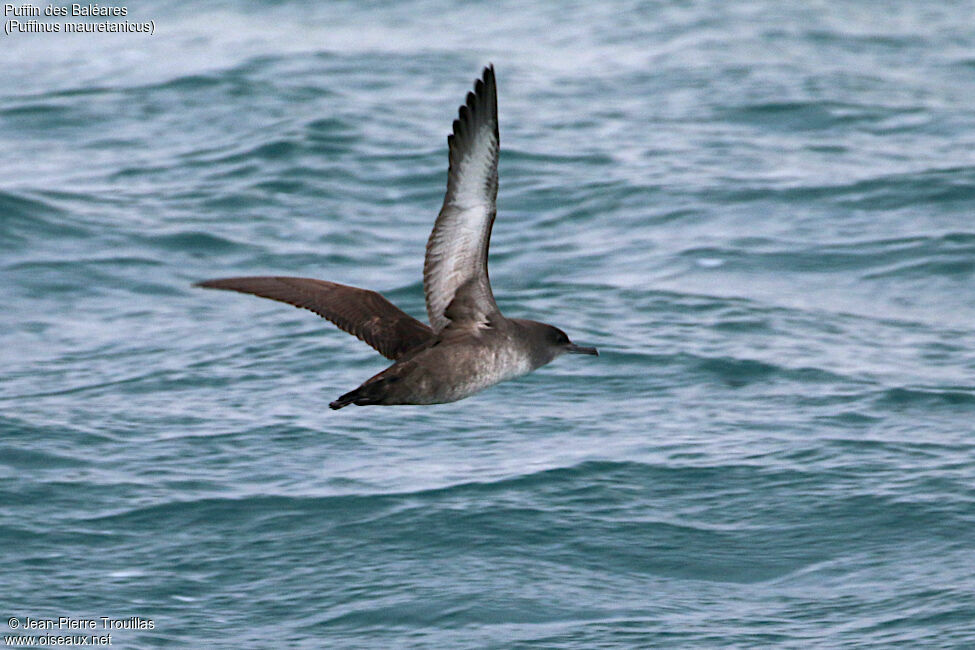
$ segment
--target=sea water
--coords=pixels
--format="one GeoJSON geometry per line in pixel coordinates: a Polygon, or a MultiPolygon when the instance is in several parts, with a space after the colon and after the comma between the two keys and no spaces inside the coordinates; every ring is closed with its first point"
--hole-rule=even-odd
{"type": "Polygon", "coordinates": [[[446,2],[173,2],[146,0],[119,16],[32,18],[41,22],[152,23],[154,32],[16,33],[2,36],[0,75],[0,630],[5,634],[112,635],[112,646],[217,648],[972,647],[975,643],[975,13],[972,2],[446,2]],[[409,313],[425,319],[421,277],[424,246],[446,186],[446,133],[474,79],[490,61],[497,67],[501,131],[500,192],[490,262],[494,291],[505,315],[552,322],[600,357],[571,356],[458,403],[431,407],[327,409],[327,404],[388,364],[376,352],[307,311],[252,297],[191,288],[200,279],[251,274],[309,276],[378,290],[409,313]],[[74,622],[59,630],[36,627],[63,617],[74,622]]]}

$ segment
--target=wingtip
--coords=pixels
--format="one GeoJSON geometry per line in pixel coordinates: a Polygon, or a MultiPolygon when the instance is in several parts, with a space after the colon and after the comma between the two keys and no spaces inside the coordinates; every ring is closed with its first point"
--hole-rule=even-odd
{"type": "MultiPolygon", "coordinates": [[[[482,70],[481,75],[475,79],[474,85],[475,91],[479,87],[483,88],[485,86],[493,82],[495,76],[493,63],[488,63],[482,70]]],[[[480,95],[480,92],[476,93],[480,95]]]]}
{"type": "Polygon", "coordinates": [[[482,73],[482,79],[477,82],[479,83],[483,82],[484,86],[496,86],[495,73],[493,63],[489,63],[484,69],[482,73]]]}
{"type": "Polygon", "coordinates": [[[234,287],[230,286],[226,286],[226,282],[234,280],[238,280],[240,278],[222,278],[218,279],[212,279],[195,282],[191,285],[196,288],[215,289],[233,289],[234,287]]]}

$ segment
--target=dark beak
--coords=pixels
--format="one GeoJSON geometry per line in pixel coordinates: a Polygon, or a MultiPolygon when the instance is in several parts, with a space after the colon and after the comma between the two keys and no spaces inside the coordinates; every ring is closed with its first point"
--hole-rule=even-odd
{"type": "Polygon", "coordinates": [[[585,347],[570,343],[569,345],[565,346],[565,348],[568,353],[579,354],[584,354],[589,355],[598,356],[598,350],[594,347],[585,347]]]}

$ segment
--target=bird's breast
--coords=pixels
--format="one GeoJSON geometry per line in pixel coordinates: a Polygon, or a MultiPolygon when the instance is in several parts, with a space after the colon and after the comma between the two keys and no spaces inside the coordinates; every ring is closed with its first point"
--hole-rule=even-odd
{"type": "Polygon", "coordinates": [[[438,398],[447,401],[462,399],[500,382],[526,374],[533,369],[529,355],[518,347],[504,340],[485,344],[479,341],[454,345],[444,344],[431,349],[421,365],[429,370],[421,381],[424,392],[436,393],[438,398]]]}

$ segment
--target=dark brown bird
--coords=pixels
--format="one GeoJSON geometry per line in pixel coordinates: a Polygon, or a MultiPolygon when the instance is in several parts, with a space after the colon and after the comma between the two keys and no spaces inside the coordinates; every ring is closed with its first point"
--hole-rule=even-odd
{"type": "Polygon", "coordinates": [[[490,235],[496,215],[499,139],[496,84],[493,66],[488,66],[462,105],[448,140],[449,154],[448,184],[444,202],[427,244],[423,278],[429,326],[407,315],[375,291],[314,279],[289,277],[241,277],[203,281],[194,286],[237,291],[284,302],[315,312],[367,343],[395,363],[329,404],[334,409],[355,405],[435,404],[460,400],[502,381],[524,375],[566,353],[598,355],[596,348],[574,345],[560,328],[534,321],[504,318],[496,305],[489,280],[487,266],[490,235]]]}

